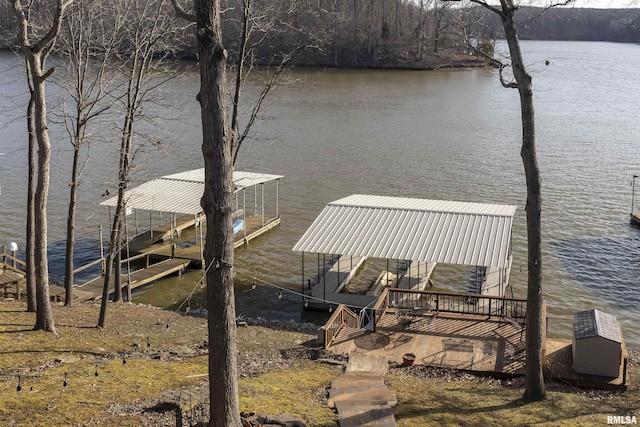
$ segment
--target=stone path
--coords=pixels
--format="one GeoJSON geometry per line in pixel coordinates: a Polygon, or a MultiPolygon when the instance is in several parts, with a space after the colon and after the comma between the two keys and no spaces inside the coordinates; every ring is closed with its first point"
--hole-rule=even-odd
{"type": "Polygon", "coordinates": [[[393,407],[398,403],[395,394],[388,389],[383,378],[389,368],[386,358],[353,352],[349,357],[349,361],[344,374],[332,381],[329,396],[328,405],[336,410],[338,414],[340,427],[397,427],[394,415],[393,407]]]}

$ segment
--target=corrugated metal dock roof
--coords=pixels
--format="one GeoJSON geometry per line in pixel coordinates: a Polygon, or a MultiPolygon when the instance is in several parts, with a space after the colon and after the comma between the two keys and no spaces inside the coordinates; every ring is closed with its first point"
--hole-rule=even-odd
{"type": "MultiPolygon", "coordinates": [[[[125,194],[126,206],[133,209],[166,212],[195,215],[203,211],[200,203],[204,190],[204,168],[193,170],[165,176],[144,183],[136,187],[127,190],[125,194]]],[[[240,171],[234,171],[233,178],[238,191],[253,186],[282,178],[284,176],[240,171]]],[[[105,206],[117,206],[117,195],[99,204],[105,206]]]]}
{"type": "MultiPolygon", "coordinates": [[[[240,171],[234,171],[233,175],[233,179],[238,191],[245,188],[257,185],[282,178],[282,175],[276,175],[252,172],[240,171]]],[[[201,168],[164,176],[160,178],[204,183],[204,168],[201,168]]]]}
{"type": "Polygon", "coordinates": [[[505,267],[509,255],[512,224],[516,206],[380,196],[356,194],[328,204],[292,249],[301,252],[344,254],[381,258],[415,260],[453,264],[505,267]]]}

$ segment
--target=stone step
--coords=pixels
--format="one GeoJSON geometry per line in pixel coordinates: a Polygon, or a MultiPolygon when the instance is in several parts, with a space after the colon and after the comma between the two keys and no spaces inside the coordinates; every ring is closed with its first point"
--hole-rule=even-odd
{"type": "Polygon", "coordinates": [[[338,410],[339,418],[338,422],[341,427],[397,427],[397,423],[395,419],[393,409],[387,406],[381,405],[376,406],[372,405],[359,405],[355,406],[338,404],[338,410]]]}
{"type": "Polygon", "coordinates": [[[351,353],[349,357],[348,363],[346,368],[346,372],[367,372],[376,373],[380,375],[386,374],[388,370],[388,360],[384,357],[376,356],[363,353],[351,353]]]}
{"type": "Polygon", "coordinates": [[[336,390],[348,388],[357,388],[384,387],[383,377],[375,375],[343,374],[332,381],[331,388],[336,390]]]}
{"type": "Polygon", "coordinates": [[[349,393],[343,393],[332,396],[328,400],[328,407],[336,407],[336,408],[340,414],[340,408],[368,405],[373,406],[387,406],[394,407],[397,403],[397,399],[394,393],[389,390],[385,387],[384,389],[361,391],[357,391],[349,393]]]}
{"type": "Polygon", "coordinates": [[[378,383],[374,383],[369,385],[365,384],[336,388],[332,386],[329,390],[329,398],[335,398],[344,394],[350,394],[369,391],[388,390],[388,388],[383,384],[378,383]]]}

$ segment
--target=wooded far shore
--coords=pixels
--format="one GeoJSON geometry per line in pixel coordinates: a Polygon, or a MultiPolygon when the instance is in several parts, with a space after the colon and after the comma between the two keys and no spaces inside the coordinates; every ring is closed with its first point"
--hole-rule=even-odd
{"type": "MultiPolygon", "coordinates": [[[[490,66],[491,62],[480,53],[493,54],[493,41],[503,37],[502,25],[498,16],[476,6],[460,7],[449,2],[387,0],[335,2],[303,0],[287,0],[274,5],[253,5],[250,14],[254,18],[248,32],[251,50],[249,61],[254,65],[279,65],[284,59],[297,66],[409,69],[472,68],[490,66]]],[[[601,41],[635,43],[640,42],[640,9],[607,9],[522,7],[517,12],[519,38],[523,40],[548,40],[601,41]]],[[[243,16],[246,12],[237,0],[226,0],[226,11],[223,15],[223,38],[231,63],[237,63],[240,52],[243,16]]],[[[170,55],[180,59],[196,59],[194,29],[176,20],[170,44],[163,47],[170,55]]],[[[6,3],[0,3],[0,48],[14,48],[17,29],[15,20],[6,3]]],[[[170,2],[166,1],[167,17],[174,17],[170,2]]],[[[126,40],[122,40],[121,52],[127,50],[126,40]]],[[[102,16],[96,19],[114,19],[109,16],[102,16]]],[[[47,6],[34,5],[37,9],[47,6]]]]}

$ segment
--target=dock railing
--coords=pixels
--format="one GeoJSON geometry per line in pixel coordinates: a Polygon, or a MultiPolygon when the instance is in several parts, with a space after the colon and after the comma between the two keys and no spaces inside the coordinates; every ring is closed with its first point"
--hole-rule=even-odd
{"type": "Polygon", "coordinates": [[[371,329],[375,332],[378,322],[389,307],[389,301],[388,294],[389,288],[385,287],[379,297],[367,306],[361,310],[359,317],[359,329],[371,329]]]}
{"type": "Polygon", "coordinates": [[[324,348],[327,349],[335,339],[343,327],[347,326],[355,328],[359,328],[359,320],[358,316],[346,306],[341,304],[335,311],[324,326],[320,330],[320,338],[322,341],[324,348]]]}
{"type": "MultiPolygon", "coordinates": [[[[175,249],[175,244],[168,244],[157,248],[151,251],[143,253],[124,259],[120,261],[122,266],[128,263],[141,259],[145,259],[145,268],[147,268],[151,265],[150,261],[150,257],[160,252],[168,247],[171,247],[171,256],[173,257],[175,249]]],[[[107,259],[104,257],[102,257],[97,259],[79,267],[73,270],[73,273],[76,274],[91,268],[99,264],[101,265],[101,274],[104,275],[106,268],[106,263],[107,259]]]]}
{"type": "Polygon", "coordinates": [[[159,253],[169,247],[171,248],[170,257],[173,258],[175,257],[175,253],[176,245],[172,243],[156,248],[150,251],[141,253],[121,260],[121,265],[141,259],[145,259],[145,268],[147,268],[151,265],[150,261],[150,257],[159,253]]]}
{"type": "Polygon", "coordinates": [[[427,311],[438,313],[443,312],[450,313],[484,315],[491,317],[506,317],[516,320],[526,318],[526,299],[489,295],[450,292],[409,290],[394,288],[389,288],[388,293],[388,306],[400,310],[427,311]]]}
{"type": "Polygon", "coordinates": [[[73,270],[74,275],[75,274],[81,272],[95,266],[99,264],[101,265],[101,271],[104,275],[106,259],[103,257],[98,259],[97,259],[73,270]]]}
{"type": "Polygon", "coordinates": [[[16,257],[14,252],[7,251],[4,245],[1,248],[0,256],[2,260],[2,268],[6,270],[10,270],[19,273],[24,274],[26,267],[26,262],[16,257]]]}

